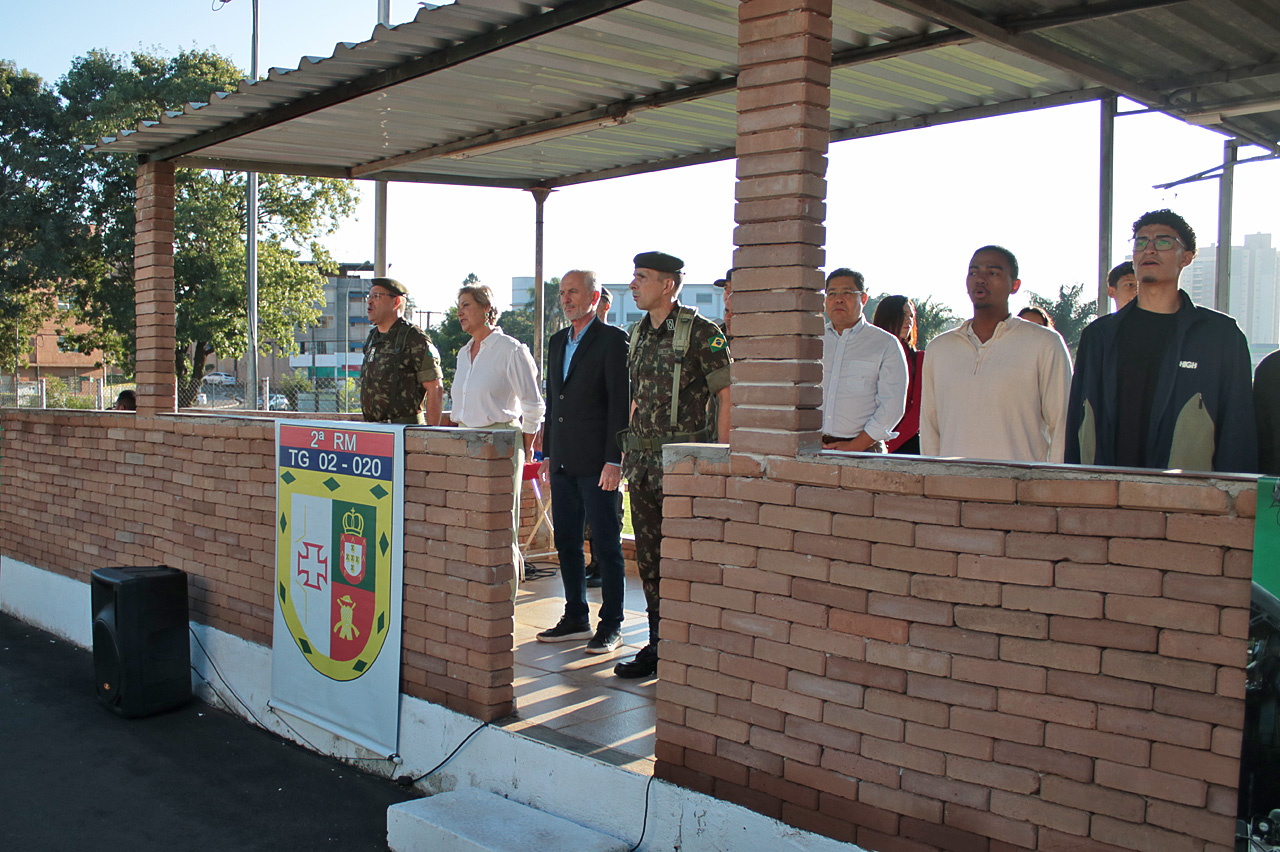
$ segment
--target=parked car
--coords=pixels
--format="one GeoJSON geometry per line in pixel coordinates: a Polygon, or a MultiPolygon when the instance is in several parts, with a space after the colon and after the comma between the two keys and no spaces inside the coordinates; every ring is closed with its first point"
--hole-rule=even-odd
{"type": "Polygon", "coordinates": [[[222,372],[212,372],[206,374],[203,378],[204,383],[212,385],[235,385],[238,380],[234,375],[222,372]]]}
{"type": "Polygon", "coordinates": [[[269,400],[268,409],[274,411],[286,411],[292,409],[286,394],[276,393],[270,395],[269,400]]]}

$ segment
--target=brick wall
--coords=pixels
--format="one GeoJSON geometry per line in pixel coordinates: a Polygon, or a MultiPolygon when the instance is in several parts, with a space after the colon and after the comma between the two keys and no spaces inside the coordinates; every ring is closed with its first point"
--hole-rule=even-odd
{"type": "Polygon", "coordinates": [[[831,0],[745,0],[738,6],[739,24],[735,214],[731,333],[733,337],[732,441],[735,451],[793,455],[801,448],[816,447],[820,428],[822,297],[825,232],[826,160],[830,121],[831,0]]]}
{"type": "Polygon", "coordinates": [[[1080,471],[866,459],[750,459],[721,449],[696,451],[676,464],[666,479],[657,773],[662,777],[878,852],[1045,850],[1225,852],[1232,844],[1242,722],[1254,507],[1253,484],[1188,477],[1092,477],[1080,471]]]}
{"type": "MultiPolygon", "coordinates": [[[[272,421],[263,418],[24,411],[0,411],[0,548],[12,558],[87,582],[93,569],[113,565],[167,564],[188,573],[192,619],[265,645],[271,643],[275,529],[274,434],[272,421]]],[[[510,713],[513,700],[513,606],[510,599],[510,459],[514,439],[507,433],[410,430],[406,438],[403,691],[489,721],[510,713]]]]}

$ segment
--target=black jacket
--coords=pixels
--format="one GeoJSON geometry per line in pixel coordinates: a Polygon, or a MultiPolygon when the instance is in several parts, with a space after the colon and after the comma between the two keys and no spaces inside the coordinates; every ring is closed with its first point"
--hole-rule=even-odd
{"type": "Polygon", "coordinates": [[[573,356],[567,377],[563,370],[565,346],[571,328],[563,329],[552,336],[548,344],[547,392],[547,414],[544,422],[543,451],[553,472],[562,468],[566,474],[576,476],[598,476],[606,462],[620,463],[621,452],[615,439],[616,433],[627,428],[630,401],[627,362],[628,338],[626,332],[597,319],[587,327],[573,356]]]}
{"type": "MultiPolygon", "coordinates": [[[[1159,369],[1146,441],[1147,457],[1152,468],[1251,473],[1257,470],[1257,438],[1251,384],[1251,364],[1247,341],[1232,316],[1193,304],[1186,293],[1179,290],[1181,301],[1174,338],[1159,369]]],[[[1083,331],[1078,349],[1068,411],[1065,462],[1114,466],[1118,407],[1116,348],[1119,329],[1129,311],[1136,310],[1137,298],[1116,313],[1097,319],[1083,331]]]]}

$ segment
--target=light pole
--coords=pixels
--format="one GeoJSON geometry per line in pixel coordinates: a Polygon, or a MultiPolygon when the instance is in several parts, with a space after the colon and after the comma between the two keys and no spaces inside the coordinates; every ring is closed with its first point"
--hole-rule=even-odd
{"type": "MultiPolygon", "coordinates": [[[[387,247],[387,223],[388,185],[385,180],[377,180],[375,184],[375,209],[374,216],[375,238],[374,256],[375,276],[385,277],[387,273],[386,251],[387,247]]],[[[377,0],[377,11],[378,25],[389,26],[390,12],[390,0],[377,0]]]]}
{"type": "MultiPolygon", "coordinates": [[[[258,201],[258,175],[250,171],[247,175],[246,199],[247,215],[247,311],[248,341],[247,376],[252,395],[252,409],[257,410],[260,406],[257,363],[258,347],[258,282],[256,230],[258,201]]],[[[255,83],[258,77],[259,7],[258,0],[252,0],[252,41],[250,78],[255,83]]]]}
{"type": "MultiPolygon", "coordinates": [[[[246,397],[252,397],[252,403],[246,402],[254,411],[260,407],[260,398],[257,376],[258,324],[257,299],[258,281],[256,227],[258,200],[258,182],[256,173],[247,173],[246,197],[246,232],[247,336],[246,380],[246,397]]],[[[255,83],[258,77],[259,7],[258,0],[251,0],[252,12],[252,30],[250,80],[255,83]]],[[[231,0],[222,0],[221,4],[214,7],[217,12],[231,0]]]]}

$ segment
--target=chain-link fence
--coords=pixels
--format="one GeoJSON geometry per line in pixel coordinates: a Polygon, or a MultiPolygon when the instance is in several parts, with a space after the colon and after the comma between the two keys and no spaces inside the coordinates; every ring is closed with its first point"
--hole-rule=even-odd
{"type": "Polygon", "coordinates": [[[52,377],[29,381],[15,381],[12,375],[0,377],[0,407],[101,410],[115,407],[117,399],[122,391],[134,391],[135,385],[131,382],[106,382],[98,378],[66,377],[52,377]]]}
{"type": "MultiPolygon", "coordinates": [[[[123,392],[128,399],[135,391],[135,382],[109,381],[95,378],[57,377],[15,382],[12,376],[0,376],[0,407],[101,410],[116,408],[123,392]]],[[[323,414],[357,414],[361,413],[359,380],[355,378],[319,378],[302,382],[295,377],[274,383],[269,379],[262,379],[258,410],[323,414]]],[[[254,409],[252,397],[247,395],[244,383],[231,374],[210,372],[199,384],[187,384],[178,390],[179,408],[191,409],[238,411],[254,409]]]]}
{"type": "MultiPolygon", "coordinates": [[[[358,378],[327,378],[305,379],[290,377],[274,384],[270,379],[261,379],[257,410],[330,414],[360,412],[360,391],[358,378]]],[[[245,383],[230,373],[207,373],[199,384],[188,384],[179,390],[179,407],[210,411],[255,409],[253,397],[247,390],[245,383]]]]}

